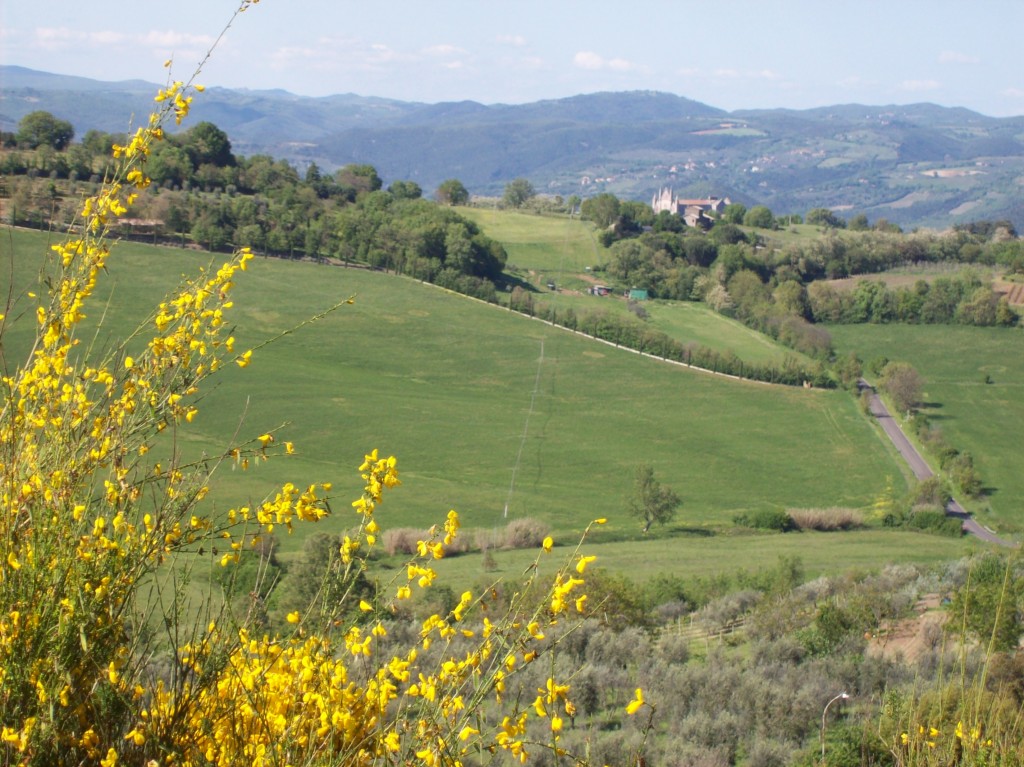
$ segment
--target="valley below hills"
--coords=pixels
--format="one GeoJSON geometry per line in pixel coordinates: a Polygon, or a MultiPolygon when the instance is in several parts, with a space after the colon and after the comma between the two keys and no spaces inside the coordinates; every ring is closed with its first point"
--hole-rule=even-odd
{"type": "MultiPolygon", "coordinates": [[[[211,88],[202,96],[204,117],[227,133],[237,154],[268,154],[303,169],[313,162],[328,172],[349,163],[372,164],[386,182],[411,179],[429,192],[445,179],[457,178],[476,196],[499,196],[509,180],[524,176],[543,194],[587,197],[607,191],[621,198],[649,201],[659,189],[671,186],[678,196],[723,196],[747,205],[764,204],[780,215],[827,206],[846,218],[863,212],[872,220],[884,219],[906,228],[940,228],[975,220],[1009,220],[1019,229],[1024,223],[1021,185],[1024,180],[1024,117],[993,118],[965,109],[923,104],[895,106],[840,105],[807,110],[725,110],[664,92],[598,93],[518,105],[461,102],[426,104],[346,94],[312,99],[286,92],[211,88]]],[[[13,131],[24,114],[42,109],[72,123],[79,137],[89,130],[124,131],[147,110],[158,85],[139,81],[103,82],[4,65],[0,70],[0,130],[13,131]]]]}

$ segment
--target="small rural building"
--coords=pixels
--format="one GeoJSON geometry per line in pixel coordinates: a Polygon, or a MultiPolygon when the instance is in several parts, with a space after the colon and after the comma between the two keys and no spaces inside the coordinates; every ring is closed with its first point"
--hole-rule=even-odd
{"type": "Polygon", "coordinates": [[[648,292],[646,289],[638,289],[634,288],[629,290],[626,296],[629,300],[636,301],[644,301],[649,299],[648,292]]]}

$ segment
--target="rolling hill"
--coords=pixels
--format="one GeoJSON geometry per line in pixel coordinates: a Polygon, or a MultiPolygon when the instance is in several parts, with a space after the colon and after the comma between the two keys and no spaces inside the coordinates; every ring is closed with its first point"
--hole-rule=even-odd
{"type": "MultiPolygon", "coordinates": [[[[423,104],[352,95],[308,98],[281,91],[210,89],[203,95],[203,117],[227,131],[238,154],[269,153],[303,167],[313,162],[328,170],[353,162],[374,164],[385,181],[412,179],[429,191],[446,178],[458,178],[476,195],[497,195],[512,178],[526,176],[542,193],[586,196],[607,191],[624,198],[646,200],[663,185],[691,195],[715,194],[748,204],[766,204],[777,213],[804,213],[812,207],[831,207],[847,215],[862,213],[910,227],[944,228],[959,221],[1005,218],[1024,226],[1018,181],[1024,169],[1024,117],[992,118],[964,109],[922,104],[898,106],[840,105],[809,110],[723,110],[671,94],[652,92],[599,93],[521,105],[485,105],[474,102],[423,104]]],[[[6,66],[0,68],[0,129],[12,130],[24,114],[40,108],[72,122],[80,136],[90,128],[119,132],[146,109],[157,86],[136,81],[106,83],[6,66]]]]}
{"type": "MultiPolygon", "coordinates": [[[[356,303],[258,352],[244,372],[231,364],[198,402],[199,417],[174,435],[181,450],[216,455],[236,433],[245,440],[283,424],[277,439],[295,441],[297,455],[260,464],[245,472],[223,467],[212,495],[217,507],[258,499],[283,482],[334,481],[340,498],[332,528],[345,529],[347,500],[359,493],[355,467],[372,447],[399,457],[405,487],[384,507],[388,526],[427,526],[455,507],[468,527],[489,528],[523,516],[542,518],[556,531],[578,531],[593,517],[606,516],[615,535],[635,535],[640,527],[622,511],[636,464],[647,463],[685,499],[676,532],[708,533],[731,526],[734,514],[758,510],[832,505],[866,507],[884,489],[887,475],[903,486],[901,466],[846,393],[729,380],[652,360],[417,281],[372,271],[260,258],[238,284],[233,318],[238,348],[251,347],[296,325],[318,310],[354,294],[356,303]]],[[[110,260],[93,319],[112,293],[97,344],[124,334],[182,273],[192,274],[210,255],[122,242],[110,260]]],[[[14,253],[15,295],[33,288],[45,235],[14,230],[0,248],[4,262],[14,253]]],[[[22,303],[10,309],[3,350],[7,365],[15,363],[33,324],[17,322],[22,303]]]]}

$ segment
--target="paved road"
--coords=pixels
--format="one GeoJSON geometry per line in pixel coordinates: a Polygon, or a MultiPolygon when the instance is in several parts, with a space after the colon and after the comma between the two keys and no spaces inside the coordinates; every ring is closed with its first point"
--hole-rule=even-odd
{"type": "MultiPolygon", "coordinates": [[[[875,391],[864,379],[859,379],[858,384],[859,390],[869,392],[869,413],[877,419],[879,424],[908,464],[918,480],[925,480],[935,475],[920,454],[907,438],[898,424],[875,391]]],[[[951,499],[946,508],[946,514],[961,519],[964,531],[985,541],[1009,547],[1015,547],[1019,544],[1001,538],[990,531],[971,516],[955,499],[951,499]]]]}

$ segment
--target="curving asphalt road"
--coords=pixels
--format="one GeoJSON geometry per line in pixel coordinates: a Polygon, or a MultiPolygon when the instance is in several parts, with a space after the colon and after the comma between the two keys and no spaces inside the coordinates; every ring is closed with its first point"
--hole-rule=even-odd
{"type": "MultiPolygon", "coordinates": [[[[934,473],[917,450],[910,442],[873,387],[862,378],[858,382],[859,391],[869,391],[869,412],[878,422],[912,470],[917,479],[922,480],[932,477],[934,473]]],[[[1008,547],[1017,547],[1017,543],[1003,539],[993,533],[972,517],[955,499],[951,499],[946,508],[947,515],[961,519],[964,531],[984,541],[1008,547]]]]}

